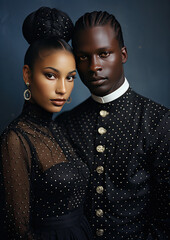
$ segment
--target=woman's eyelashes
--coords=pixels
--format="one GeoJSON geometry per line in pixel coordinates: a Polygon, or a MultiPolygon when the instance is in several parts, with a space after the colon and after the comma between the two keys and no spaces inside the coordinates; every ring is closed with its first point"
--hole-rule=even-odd
{"type": "Polygon", "coordinates": [[[67,80],[72,82],[72,80],[73,82],[76,77],[76,75],[69,75],[71,76],[67,76],[67,80]]]}
{"type": "Polygon", "coordinates": [[[53,73],[46,73],[44,74],[46,78],[50,80],[55,80],[53,79],[59,78],[53,73]]]}
{"type": "MultiPolygon", "coordinates": [[[[53,73],[46,73],[44,74],[47,79],[52,80],[58,79],[61,77],[53,73]]],[[[66,80],[71,82],[72,80],[73,82],[76,77],[75,73],[74,75],[70,75],[66,76],[66,80]]]]}

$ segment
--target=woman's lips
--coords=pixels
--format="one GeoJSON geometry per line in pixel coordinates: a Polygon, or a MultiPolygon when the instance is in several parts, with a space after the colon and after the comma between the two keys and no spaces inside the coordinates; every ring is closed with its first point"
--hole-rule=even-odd
{"type": "Polygon", "coordinates": [[[65,104],[66,100],[67,99],[51,99],[52,104],[56,106],[61,106],[65,104]]]}

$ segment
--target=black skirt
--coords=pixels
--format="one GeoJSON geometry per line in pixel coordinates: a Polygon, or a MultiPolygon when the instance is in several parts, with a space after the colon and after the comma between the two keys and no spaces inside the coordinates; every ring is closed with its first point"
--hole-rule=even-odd
{"type": "Polygon", "coordinates": [[[33,231],[35,234],[37,239],[46,240],[91,240],[93,239],[90,227],[88,222],[86,218],[83,213],[83,209],[78,209],[68,214],[57,217],[59,218],[54,217],[50,217],[42,220],[34,220],[33,227],[33,231]]]}

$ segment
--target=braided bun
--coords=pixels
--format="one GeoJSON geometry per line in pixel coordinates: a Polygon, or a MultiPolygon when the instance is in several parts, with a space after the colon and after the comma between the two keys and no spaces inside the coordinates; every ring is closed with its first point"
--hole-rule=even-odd
{"type": "Polygon", "coordinates": [[[23,35],[26,40],[31,45],[34,41],[42,39],[46,39],[54,37],[65,40],[67,42],[71,39],[73,30],[73,23],[72,21],[67,14],[61,11],[54,8],[44,7],[42,7],[28,15],[25,19],[23,23],[22,29],[23,35]]]}

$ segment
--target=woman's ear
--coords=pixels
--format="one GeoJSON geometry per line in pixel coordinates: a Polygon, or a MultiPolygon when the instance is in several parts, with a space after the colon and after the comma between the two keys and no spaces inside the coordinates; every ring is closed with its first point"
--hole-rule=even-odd
{"type": "Polygon", "coordinates": [[[31,81],[31,71],[29,66],[28,65],[24,65],[23,68],[23,77],[25,84],[28,84],[29,83],[30,85],[31,81]]]}
{"type": "Polygon", "coordinates": [[[123,47],[121,50],[122,58],[122,62],[123,64],[126,63],[128,56],[127,50],[126,47],[123,47]]]}

